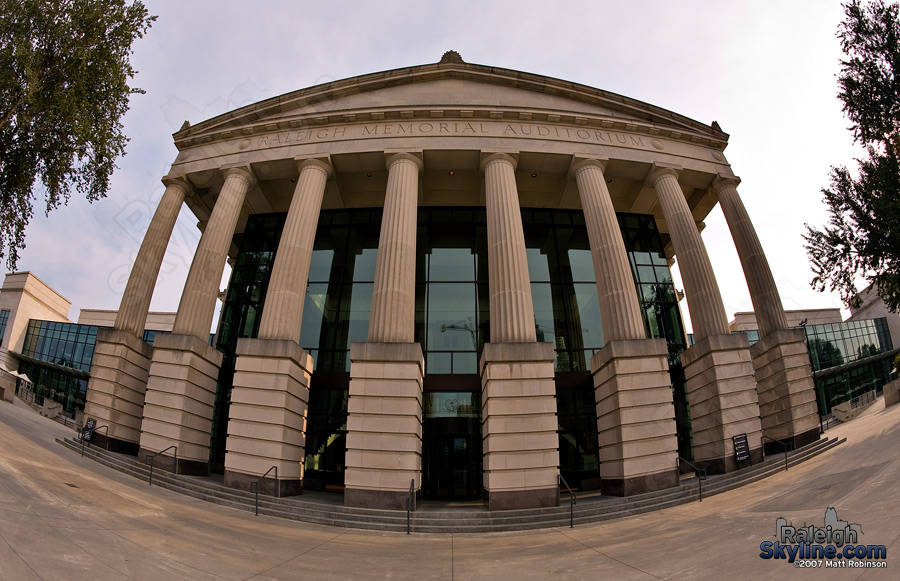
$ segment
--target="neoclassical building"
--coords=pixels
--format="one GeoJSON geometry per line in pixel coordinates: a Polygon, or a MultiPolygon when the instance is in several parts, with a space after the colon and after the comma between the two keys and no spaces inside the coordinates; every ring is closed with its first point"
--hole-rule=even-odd
{"type": "Polygon", "coordinates": [[[798,446],[818,438],[818,417],[803,332],[789,327],[765,255],[736,188],[739,182],[723,154],[729,136],[720,129],[617,94],[552,78],[466,62],[451,50],[437,63],[370,74],[295,91],[183,128],[173,136],[179,153],[163,183],[167,186],[137,257],[113,329],[99,332],[85,414],[108,426],[111,447],[139,455],[180,474],[223,473],[226,485],[244,489],[268,472],[262,489],[286,495],[313,488],[341,493],[348,506],[402,508],[411,491],[423,498],[483,498],[491,510],[556,505],[561,475],[572,486],[625,496],[677,485],[679,456],[716,473],[738,469],[733,436],[745,435],[754,463],[772,439],[798,446]],[[716,279],[700,234],[703,219],[719,202],[738,250],[759,324],[760,341],[750,348],[746,336],[731,334],[716,279]],[[152,347],[141,341],[153,289],[176,217],[185,203],[197,218],[202,233],[170,334],[158,334],[152,347]],[[668,266],[678,261],[696,342],[688,348],[668,266]],[[214,342],[208,340],[225,262],[233,267],[214,342]]]}

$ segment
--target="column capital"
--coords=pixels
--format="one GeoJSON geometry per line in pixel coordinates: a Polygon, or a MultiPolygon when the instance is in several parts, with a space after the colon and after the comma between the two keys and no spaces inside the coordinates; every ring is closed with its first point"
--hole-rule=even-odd
{"type": "Polygon", "coordinates": [[[678,179],[683,168],[679,165],[655,162],[652,165],[645,182],[645,187],[655,187],[656,183],[666,175],[671,175],[678,179]]]}
{"type": "Polygon", "coordinates": [[[232,175],[236,175],[242,178],[246,181],[248,190],[253,188],[256,184],[257,180],[255,175],[249,164],[234,164],[236,165],[222,166],[220,170],[226,179],[232,175]]]}
{"type": "Polygon", "coordinates": [[[519,152],[514,150],[493,151],[487,150],[482,150],[481,155],[480,169],[483,173],[488,165],[496,161],[504,161],[511,165],[514,171],[517,168],[519,152]]]}
{"type": "Polygon", "coordinates": [[[162,178],[161,181],[167,188],[171,186],[180,187],[186,195],[193,192],[193,186],[185,174],[168,174],[162,178]]]}
{"type": "Polygon", "coordinates": [[[583,170],[589,167],[595,167],[599,168],[601,172],[605,172],[609,159],[605,157],[574,154],[568,174],[568,179],[573,179],[583,170]]]}
{"type": "Polygon", "coordinates": [[[330,156],[323,156],[307,157],[302,156],[293,158],[299,173],[302,172],[305,167],[316,167],[322,170],[329,179],[334,174],[333,167],[331,163],[330,156]]]}
{"type": "Polygon", "coordinates": [[[737,188],[741,181],[739,177],[731,175],[726,175],[719,172],[714,178],[709,188],[709,189],[714,195],[718,196],[722,188],[729,186],[737,188]]]}
{"type": "Polygon", "coordinates": [[[420,173],[424,170],[423,155],[421,151],[409,150],[384,150],[385,164],[388,169],[395,163],[404,160],[409,161],[416,165],[418,172],[420,173]]]}

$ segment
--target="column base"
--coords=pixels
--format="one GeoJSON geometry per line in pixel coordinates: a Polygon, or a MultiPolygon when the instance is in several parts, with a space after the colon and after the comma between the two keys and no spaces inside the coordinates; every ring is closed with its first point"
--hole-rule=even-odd
{"type": "Polygon", "coordinates": [[[125,331],[113,329],[99,329],[90,378],[86,394],[85,416],[97,419],[97,426],[108,425],[108,434],[103,430],[95,433],[93,442],[104,446],[108,436],[110,451],[137,454],[139,446],[145,396],[153,351],[153,347],[125,331]]]}
{"type": "Polygon", "coordinates": [[[684,367],[692,428],[695,464],[706,469],[711,474],[732,472],[741,467],[749,466],[749,462],[741,462],[739,467],[735,457],[732,436],[746,433],[753,463],[762,460],[761,429],[758,400],[746,334],[731,335],[718,335],[707,337],[683,352],[681,358],[684,367]]]}
{"type": "MultiPolygon", "coordinates": [[[[154,470],[162,470],[176,474],[190,475],[195,476],[209,476],[209,462],[184,459],[179,456],[176,460],[171,449],[165,453],[157,455],[153,457],[153,466],[154,470]]],[[[138,454],[138,460],[143,463],[149,464],[149,456],[156,454],[156,450],[149,450],[141,447],[138,454]]]]}
{"type": "Polygon", "coordinates": [[[254,482],[258,482],[256,488],[260,494],[278,497],[285,497],[303,495],[303,484],[302,480],[297,478],[291,479],[276,479],[271,476],[266,477],[261,480],[259,475],[237,472],[230,470],[226,467],[224,471],[224,484],[228,487],[249,492],[252,492],[251,486],[254,482]]]}
{"type": "MultiPolygon", "coordinates": [[[[140,447],[139,443],[119,439],[110,437],[110,438],[105,437],[102,432],[94,432],[90,442],[91,445],[104,448],[112,452],[120,453],[135,456],[139,454],[140,447]]],[[[98,421],[98,425],[102,425],[98,421]]]]}
{"type": "Polygon", "coordinates": [[[489,510],[509,510],[554,507],[559,505],[559,498],[560,490],[558,486],[552,488],[514,491],[499,491],[491,492],[485,489],[484,495],[489,510]]]}
{"type": "MultiPolygon", "coordinates": [[[[819,425],[814,382],[811,371],[805,332],[800,329],[783,329],[771,333],[760,340],[750,348],[758,392],[761,424],[764,436],[796,446],[799,440],[805,443],[818,439],[819,425]],[[810,440],[814,432],[815,437],[810,440]]],[[[763,441],[767,453],[776,453],[785,449],[774,442],[763,441]]]]}
{"type": "MultiPolygon", "coordinates": [[[[238,341],[228,426],[227,450],[225,458],[225,485],[249,490],[249,482],[257,480],[274,466],[277,467],[278,489],[284,491],[284,495],[299,494],[302,490],[303,466],[305,459],[306,427],[310,376],[313,365],[312,357],[295,342],[284,340],[245,339],[238,341]],[[280,484],[289,481],[296,484],[280,484]]],[[[276,490],[275,483],[267,484],[273,495],[276,490]]],[[[274,470],[269,477],[274,478],[274,470]]]]}
{"type": "Polygon", "coordinates": [[[489,510],[502,510],[554,506],[558,504],[559,462],[555,388],[553,363],[555,355],[552,343],[486,343],[480,361],[482,385],[482,428],[484,463],[483,481],[489,510]]]}
{"type": "MultiPolygon", "coordinates": [[[[140,444],[143,454],[164,450],[170,446],[177,446],[178,471],[182,473],[182,466],[192,474],[199,474],[208,473],[210,436],[218,373],[222,354],[203,340],[193,336],[167,334],[156,337],[146,394],[140,444]]],[[[163,456],[156,459],[162,461],[163,456]]]]}
{"type": "MultiPolygon", "coordinates": [[[[379,490],[359,488],[345,488],[344,497],[344,505],[350,507],[358,507],[391,510],[407,510],[407,501],[410,497],[409,490],[405,492],[385,490],[379,490]]],[[[411,510],[416,510],[417,503],[420,499],[420,490],[415,490],[412,496],[412,503],[411,510]]]]}
{"type": "Polygon", "coordinates": [[[665,340],[661,339],[612,341],[591,358],[591,368],[594,381],[597,410],[601,489],[604,494],[625,496],[674,487],[678,484],[677,463],[678,447],[673,399],[668,368],[668,352],[665,340]]]}
{"type": "Polygon", "coordinates": [[[416,497],[421,489],[422,445],[422,414],[424,359],[420,345],[416,343],[352,343],[350,351],[351,364],[348,407],[347,440],[344,504],[348,506],[405,510],[411,482],[416,497]]]}

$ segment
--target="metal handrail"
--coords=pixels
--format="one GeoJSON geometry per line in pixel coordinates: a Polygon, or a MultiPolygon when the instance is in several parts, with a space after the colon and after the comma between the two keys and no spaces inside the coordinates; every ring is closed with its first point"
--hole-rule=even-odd
{"type": "Polygon", "coordinates": [[[149,454],[144,458],[147,460],[150,467],[149,476],[149,485],[152,486],[153,468],[153,461],[156,456],[164,454],[167,450],[174,449],[174,473],[177,474],[177,445],[172,445],[159,452],[153,454],[149,454]]]}
{"type": "Polygon", "coordinates": [[[679,456],[677,459],[678,463],[683,462],[687,464],[692,467],[695,471],[698,477],[698,482],[699,502],[702,502],[702,481],[707,479],[707,474],[705,468],[699,468],[691,462],[679,456]]]}
{"type": "Polygon", "coordinates": [[[407,524],[407,534],[409,535],[411,531],[411,515],[410,515],[414,497],[414,486],[415,480],[411,478],[409,493],[406,500],[407,524]]]}
{"type": "Polygon", "coordinates": [[[764,440],[766,440],[780,444],[784,450],[784,454],[785,470],[788,471],[788,451],[789,447],[785,442],[778,440],[763,435],[760,437],[764,440]]]}
{"type": "MultiPolygon", "coordinates": [[[[106,427],[105,442],[105,450],[109,450],[108,446],[109,440],[108,432],[109,428],[107,424],[99,427],[94,428],[93,432],[106,427]]],[[[81,455],[83,458],[84,454],[85,445],[86,441],[83,436],[83,433],[81,433],[80,438],[82,442],[81,451],[81,455]]]]}
{"type": "Polygon", "coordinates": [[[277,466],[273,465],[258,479],[254,482],[250,482],[250,492],[255,494],[255,513],[257,517],[258,515],[259,484],[273,469],[275,472],[275,497],[280,498],[278,482],[278,473],[277,466]]]}
{"type": "Polygon", "coordinates": [[[570,495],[570,528],[574,528],[574,506],[577,501],[577,494],[568,484],[562,475],[563,474],[558,474],[558,482],[565,486],[568,491],[570,495]]]}

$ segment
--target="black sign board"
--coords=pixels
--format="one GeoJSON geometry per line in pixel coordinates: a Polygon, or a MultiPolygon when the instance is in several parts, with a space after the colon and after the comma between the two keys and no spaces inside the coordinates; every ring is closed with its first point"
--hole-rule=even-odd
{"type": "Polygon", "coordinates": [[[746,433],[733,436],[733,439],[736,461],[739,462],[745,461],[750,459],[750,452],[746,433]]]}
{"type": "Polygon", "coordinates": [[[88,418],[83,428],[82,435],[82,439],[85,441],[90,442],[97,422],[95,418],[88,418]]]}

